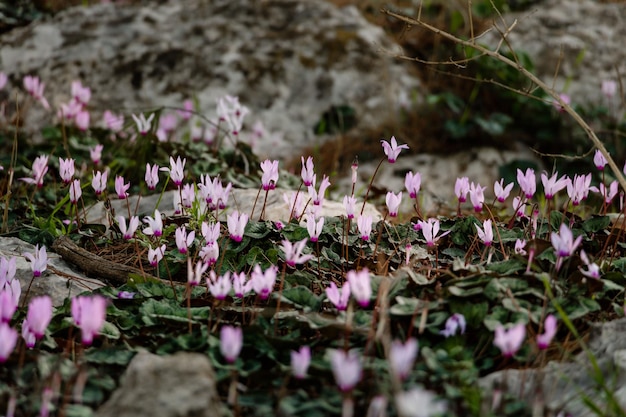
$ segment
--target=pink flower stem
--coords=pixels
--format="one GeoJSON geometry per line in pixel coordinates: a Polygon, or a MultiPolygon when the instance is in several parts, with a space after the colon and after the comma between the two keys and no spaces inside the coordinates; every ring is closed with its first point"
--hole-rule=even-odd
{"type": "Polygon", "coordinates": [[[254,214],[255,208],[262,189],[262,187],[260,187],[254,202],[253,207],[250,214],[249,218],[252,219],[254,214]]]}
{"type": "Polygon", "coordinates": [[[360,214],[362,215],[364,211],[365,205],[366,203],[375,178],[382,164],[388,158],[383,158],[379,163],[376,168],[373,174],[367,189],[362,206],[360,214]]]}
{"type": "Polygon", "coordinates": [[[292,221],[291,220],[294,216],[296,207],[296,203],[300,192],[302,188],[303,183],[301,182],[299,187],[294,198],[294,202],[289,215],[288,223],[292,221]]]}
{"type": "Polygon", "coordinates": [[[285,277],[286,273],[286,268],[287,264],[285,263],[284,262],[283,266],[279,288],[279,292],[275,316],[275,322],[274,335],[277,335],[278,329],[278,315],[280,311],[281,301],[284,284],[285,277]]]}

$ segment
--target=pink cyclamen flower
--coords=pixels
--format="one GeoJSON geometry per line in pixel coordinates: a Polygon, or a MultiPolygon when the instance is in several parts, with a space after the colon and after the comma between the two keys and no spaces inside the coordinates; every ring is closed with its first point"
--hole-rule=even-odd
{"type": "Polygon", "coordinates": [[[389,352],[389,361],[391,370],[400,380],[404,380],[410,373],[418,352],[418,341],[414,338],[408,338],[404,344],[401,341],[397,340],[392,341],[389,352]]]}
{"type": "Polygon", "coordinates": [[[76,126],[79,130],[83,132],[85,131],[89,128],[90,120],[90,114],[89,112],[85,110],[80,110],[76,115],[74,121],[76,126]]]}
{"type": "Polygon", "coordinates": [[[421,185],[421,174],[417,171],[414,175],[412,171],[408,171],[405,176],[405,188],[409,194],[410,198],[415,199],[420,191],[421,185]]]}
{"type": "Polygon", "coordinates": [[[41,339],[44,335],[47,328],[52,318],[53,310],[52,302],[50,296],[42,296],[31,299],[26,317],[30,331],[32,332],[37,340],[41,339]]]}
{"type": "Polygon", "coordinates": [[[389,143],[385,140],[381,140],[382,145],[384,152],[388,159],[388,163],[395,163],[399,155],[403,149],[409,149],[409,146],[406,144],[398,145],[395,136],[392,136],[389,143]]]}
{"type": "Polygon", "coordinates": [[[30,349],[34,348],[35,345],[37,340],[34,333],[30,330],[27,319],[24,319],[22,325],[21,335],[25,342],[26,348],[30,349]]]}
{"type": "Polygon", "coordinates": [[[62,180],[65,184],[69,184],[72,180],[75,173],[75,160],[71,158],[64,159],[59,157],[59,174],[62,180]]]}
{"type": "Polygon", "coordinates": [[[154,214],[154,218],[150,216],[144,217],[143,222],[149,225],[142,232],[147,235],[153,235],[156,237],[161,237],[163,230],[163,224],[161,215],[160,210],[156,209],[154,214]]]}
{"type": "Polygon", "coordinates": [[[212,270],[206,280],[208,288],[211,294],[218,300],[224,300],[228,295],[232,287],[232,284],[230,276],[230,271],[228,271],[223,275],[219,276],[212,270]]]}
{"type": "Polygon", "coordinates": [[[537,336],[537,344],[539,349],[543,350],[547,349],[552,340],[556,334],[557,330],[557,322],[556,317],[550,314],[546,318],[544,324],[544,333],[537,336]]]}
{"type": "Polygon", "coordinates": [[[572,204],[575,206],[579,205],[582,201],[586,199],[591,188],[591,174],[584,175],[580,175],[576,174],[573,179],[569,181],[567,187],[567,191],[568,195],[572,201],[572,204]]]}
{"type": "Polygon", "coordinates": [[[41,155],[41,156],[35,158],[33,162],[32,169],[32,177],[26,178],[20,178],[20,180],[35,185],[40,189],[43,185],[43,180],[45,175],[48,171],[48,156],[41,155]]]}
{"type": "Polygon", "coordinates": [[[17,259],[14,257],[7,259],[4,257],[0,257],[0,288],[12,282],[16,274],[17,270],[17,259]]]}
{"type": "Polygon", "coordinates": [[[347,218],[350,219],[354,218],[355,210],[356,198],[352,196],[345,195],[342,201],[344,207],[346,211],[347,218]]]}
{"type": "Polygon", "coordinates": [[[590,262],[589,258],[584,250],[581,250],[580,255],[582,262],[587,266],[587,270],[581,269],[581,273],[586,277],[594,279],[599,279],[601,274],[600,267],[594,262],[590,262]]]}
{"type": "Polygon", "coordinates": [[[482,207],[485,199],[484,195],[484,191],[487,187],[482,187],[477,182],[476,184],[472,182],[470,185],[469,192],[470,200],[474,208],[477,213],[482,211],[482,207]]]}
{"type": "Polygon", "coordinates": [[[193,100],[189,99],[188,99],[184,101],[183,105],[183,109],[179,110],[178,111],[179,116],[185,120],[189,120],[193,114],[194,109],[194,105],[193,100]]]}
{"type": "Polygon", "coordinates": [[[103,119],[105,127],[110,130],[116,133],[122,131],[124,124],[124,115],[117,115],[107,109],[103,114],[103,119]]]}
{"type": "Polygon", "coordinates": [[[144,136],[150,131],[151,127],[152,120],[154,119],[155,115],[154,113],[150,114],[150,115],[147,119],[143,113],[138,116],[134,114],[131,115],[136,124],[138,132],[143,136],[144,136]]]}
{"type": "Polygon", "coordinates": [[[71,307],[72,317],[75,325],[81,329],[81,341],[84,346],[89,346],[93,343],[93,338],[99,334],[105,322],[106,317],[107,299],[99,295],[93,295],[91,296],[80,296],[72,298],[71,307]]]}
{"type": "Polygon", "coordinates": [[[532,198],[536,191],[536,179],[534,171],[532,168],[527,168],[524,174],[518,167],[517,172],[517,181],[526,198],[528,199],[532,198]]]}
{"type": "Polygon", "coordinates": [[[386,195],[386,204],[389,211],[389,215],[392,217],[397,217],[398,213],[398,210],[402,200],[402,192],[399,192],[397,195],[390,191],[386,195]]]}
{"type": "Polygon", "coordinates": [[[477,231],[478,236],[485,245],[486,246],[490,246],[493,241],[493,230],[491,218],[484,221],[482,230],[478,225],[474,225],[477,231]]]}
{"type": "Polygon", "coordinates": [[[102,157],[102,153],[104,146],[101,144],[97,144],[94,148],[90,148],[90,158],[95,165],[98,165],[100,162],[102,157]]]}
{"type": "Polygon", "coordinates": [[[259,297],[260,299],[264,300],[268,298],[274,287],[277,272],[275,267],[270,267],[264,272],[262,271],[260,266],[256,264],[253,269],[250,280],[252,288],[259,297]]]}
{"type": "Polygon", "coordinates": [[[191,258],[187,258],[187,283],[191,286],[196,286],[200,284],[203,275],[207,270],[209,266],[206,262],[201,261],[196,263],[195,267],[192,266],[191,258]]]}
{"type": "Polygon", "coordinates": [[[195,230],[188,233],[184,226],[179,226],[175,231],[175,238],[176,244],[180,254],[186,254],[188,251],[188,249],[192,244],[195,238],[195,230]]]}
{"type": "Polygon", "coordinates": [[[310,155],[305,162],[303,155],[301,158],[302,165],[301,176],[304,186],[308,187],[315,184],[316,180],[316,176],[314,170],[314,166],[313,159],[310,155]]]}
{"type": "Polygon", "coordinates": [[[599,149],[595,151],[595,153],[593,159],[594,164],[598,170],[603,171],[607,163],[607,160],[600,150],[599,149]]]}
{"type": "Polygon", "coordinates": [[[466,327],[466,319],[462,314],[458,313],[454,313],[447,319],[444,330],[440,331],[440,334],[446,337],[450,337],[455,335],[459,329],[461,334],[464,334],[466,327]]]}
{"type": "Polygon", "coordinates": [[[460,203],[463,203],[467,201],[467,195],[470,189],[470,185],[468,177],[461,177],[456,179],[454,191],[457,198],[460,203]]]}
{"type": "Polygon", "coordinates": [[[306,225],[309,235],[311,242],[317,242],[321,233],[323,229],[325,218],[321,217],[316,221],[314,213],[308,213],[306,217],[306,225]]]}
{"type": "Polygon", "coordinates": [[[125,184],[124,182],[124,178],[121,176],[116,176],[115,183],[115,188],[117,195],[119,199],[126,199],[129,195],[127,191],[130,187],[130,182],[129,182],[125,184]]]}
{"type": "Polygon", "coordinates": [[[7,75],[3,72],[0,72],[0,90],[1,90],[6,86],[8,79],[7,75]]]}
{"type": "Polygon", "coordinates": [[[526,336],[526,329],[524,323],[520,323],[506,330],[502,325],[498,324],[495,330],[494,345],[499,348],[505,357],[512,357],[520,348],[526,336]]]}
{"type": "Polygon", "coordinates": [[[26,90],[31,96],[41,103],[44,108],[48,110],[50,107],[48,102],[44,96],[45,83],[41,82],[39,78],[35,76],[24,76],[23,83],[26,90]]]}
{"type": "Polygon", "coordinates": [[[157,249],[149,248],[147,257],[149,262],[152,267],[157,267],[158,263],[163,259],[166,249],[166,245],[162,244],[161,246],[156,248],[157,249]]]}
{"type": "Polygon", "coordinates": [[[133,238],[139,224],[139,220],[138,216],[132,216],[127,227],[125,217],[120,215],[116,217],[120,231],[122,234],[124,240],[129,240],[133,238]]]}
{"type": "Polygon", "coordinates": [[[357,228],[360,234],[362,240],[367,241],[369,240],[372,228],[372,215],[359,215],[357,219],[357,228]]]}
{"type": "Polygon", "coordinates": [[[216,242],[219,239],[221,231],[221,223],[217,222],[210,224],[204,221],[201,226],[201,232],[207,244],[211,244],[216,242]]]}
{"type": "Polygon", "coordinates": [[[362,307],[366,307],[369,305],[372,294],[371,284],[369,271],[366,267],[359,271],[352,270],[347,272],[346,279],[350,286],[350,292],[357,302],[362,307]]]}
{"type": "Polygon", "coordinates": [[[613,97],[617,92],[617,88],[618,86],[616,81],[614,80],[603,80],[601,86],[601,90],[603,94],[604,95],[609,99],[613,97]]]}
{"type": "Polygon", "coordinates": [[[234,363],[240,353],[243,346],[243,333],[241,328],[225,325],[220,329],[220,350],[224,358],[230,363],[234,363]]]}
{"type": "Polygon", "coordinates": [[[271,160],[266,160],[261,163],[262,175],[262,186],[263,190],[270,190],[275,188],[279,176],[278,167],[278,160],[269,161],[271,160]]]}
{"type": "Polygon", "coordinates": [[[440,223],[438,219],[434,218],[430,218],[426,221],[418,221],[418,224],[427,243],[427,247],[434,247],[439,239],[451,232],[449,231],[444,233],[438,236],[440,228],[440,223]]]}
{"type": "Polygon", "coordinates": [[[243,272],[237,273],[232,273],[232,279],[233,281],[232,286],[236,297],[243,298],[252,288],[251,283],[247,278],[246,273],[242,271],[243,272]]]}
{"type": "Polygon", "coordinates": [[[582,234],[575,239],[573,238],[573,234],[567,225],[561,224],[558,235],[555,231],[551,233],[551,242],[557,254],[557,257],[566,257],[572,255],[573,253],[581,242],[582,238],[582,234]]]}
{"type": "Polygon", "coordinates": [[[80,180],[78,179],[72,181],[69,187],[69,194],[70,202],[73,204],[77,204],[80,199],[82,195],[82,190],[80,182],[80,180]]]}
{"type": "Polygon", "coordinates": [[[298,351],[291,351],[291,367],[293,376],[298,379],[303,379],[306,377],[308,368],[310,364],[311,358],[311,352],[309,346],[301,346],[298,351]]]}
{"type": "Polygon", "coordinates": [[[77,80],[72,82],[71,87],[71,93],[73,98],[78,102],[84,105],[88,103],[91,97],[91,91],[89,87],[84,87],[81,82],[77,80]]]}
{"type": "Polygon", "coordinates": [[[92,186],[94,190],[96,195],[100,195],[106,190],[107,184],[107,178],[108,174],[107,171],[102,172],[98,171],[93,173],[92,186]]]}
{"type": "Polygon", "coordinates": [[[147,185],[149,190],[154,190],[159,181],[158,175],[158,171],[160,170],[159,166],[155,164],[152,167],[148,162],[146,165],[145,181],[147,185]]]}
{"type": "Polygon", "coordinates": [[[328,299],[338,310],[343,311],[347,308],[351,292],[349,282],[345,282],[340,290],[332,280],[330,286],[326,288],[325,292],[328,299]]]}
{"type": "Polygon", "coordinates": [[[612,181],[608,188],[603,184],[605,183],[600,183],[599,188],[599,192],[603,197],[606,204],[610,204],[613,199],[617,194],[618,192],[618,187],[619,185],[616,179],[612,181]]]}
{"type": "Polygon", "coordinates": [[[243,238],[245,229],[249,219],[248,215],[244,213],[240,213],[236,210],[227,216],[227,224],[230,236],[230,238],[236,242],[241,242],[243,238]]]}
{"type": "Polygon", "coordinates": [[[527,217],[525,213],[527,205],[528,204],[524,203],[524,199],[518,196],[515,196],[513,200],[512,207],[514,208],[516,216],[524,218],[527,217]]]}
{"type": "Polygon", "coordinates": [[[549,200],[553,198],[556,193],[567,187],[569,180],[566,176],[562,176],[557,180],[558,173],[554,173],[549,179],[546,172],[543,172],[541,175],[542,185],[543,183],[545,197],[549,200]]]}
{"type": "Polygon", "coordinates": [[[58,119],[62,119],[69,120],[75,119],[80,112],[84,110],[82,104],[74,99],[70,99],[69,103],[64,103],[60,104],[60,107],[57,113],[58,119]]]}
{"type": "Polygon", "coordinates": [[[160,168],[161,171],[165,171],[170,173],[170,178],[178,188],[181,185],[184,179],[184,169],[186,161],[186,158],[181,159],[179,155],[176,160],[170,155],[170,167],[164,167],[160,168]]]}
{"type": "Polygon", "coordinates": [[[208,243],[199,251],[199,256],[208,266],[212,265],[216,263],[219,256],[219,245],[216,243],[208,243]]]}
{"type": "Polygon", "coordinates": [[[566,105],[570,105],[571,104],[571,100],[570,96],[564,93],[560,93],[559,96],[560,101],[556,99],[553,99],[553,105],[556,110],[561,113],[565,111],[564,105],[560,103],[562,102],[566,105]]]}
{"type": "Polygon", "coordinates": [[[0,326],[0,363],[4,363],[8,359],[15,348],[18,338],[18,333],[15,329],[11,328],[9,324],[1,321],[0,326]]]}
{"type": "Polygon", "coordinates": [[[225,121],[233,135],[238,135],[240,132],[243,125],[243,118],[249,113],[249,109],[247,107],[240,104],[238,97],[226,95],[218,100],[217,108],[217,112],[220,121],[225,121]]]}
{"type": "Polygon", "coordinates": [[[324,175],[320,184],[318,192],[317,190],[316,192],[314,184],[308,187],[308,191],[309,195],[313,201],[313,205],[320,206],[323,204],[324,196],[326,190],[331,184],[327,176],[324,175]]]}
{"type": "Polygon", "coordinates": [[[34,277],[40,277],[43,272],[47,269],[47,254],[46,247],[42,245],[41,249],[37,244],[35,250],[33,254],[26,252],[22,255],[30,261],[34,277]]]}
{"type": "Polygon", "coordinates": [[[516,254],[523,256],[527,254],[525,250],[524,249],[527,243],[525,240],[521,239],[517,239],[516,241],[514,250],[516,254]]]}
{"type": "Polygon", "coordinates": [[[504,179],[500,179],[500,181],[494,183],[494,193],[497,199],[500,203],[504,202],[509,196],[512,189],[514,185],[512,182],[504,186],[504,179]]]}
{"type": "Polygon", "coordinates": [[[3,288],[0,291],[0,323],[9,323],[11,320],[18,306],[16,301],[13,296],[11,289],[3,288]]]}
{"type": "Polygon", "coordinates": [[[303,255],[302,253],[309,238],[305,238],[297,242],[292,243],[288,240],[282,240],[280,247],[285,255],[285,260],[286,264],[294,268],[296,264],[303,264],[314,257],[310,254],[303,255]]]}
{"type": "Polygon", "coordinates": [[[362,371],[362,366],[361,361],[358,355],[355,351],[346,352],[342,350],[329,349],[331,368],[337,384],[342,392],[347,392],[352,390],[361,379],[362,371]]]}

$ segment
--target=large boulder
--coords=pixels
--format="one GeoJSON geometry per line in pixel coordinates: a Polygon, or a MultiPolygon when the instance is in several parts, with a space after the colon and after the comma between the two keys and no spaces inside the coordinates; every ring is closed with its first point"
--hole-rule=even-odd
{"type": "Polygon", "coordinates": [[[131,417],[140,416],[163,417],[217,417],[231,415],[220,400],[217,392],[215,373],[207,356],[196,353],[181,352],[170,356],[159,356],[146,352],[140,352],[133,359],[125,373],[120,387],[113,393],[111,397],[96,413],[96,417],[131,417]]]}
{"type": "MultiPolygon", "coordinates": [[[[626,319],[622,318],[605,323],[598,323],[593,325],[587,352],[581,352],[570,361],[564,362],[549,362],[547,366],[537,369],[508,369],[490,374],[482,378],[479,383],[484,393],[484,413],[489,414],[494,404],[491,400],[503,390],[531,405],[534,411],[533,415],[546,416],[569,415],[583,417],[589,417],[597,415],[586,403],[587,398],[600,409],[605,410],[609,401],[606,391],[602,387],[602,383],[621,408],[626,410],[626,319]],[[595,370],[590,357],[594,358],[597,368],[595,370]]],[[[609,412],[605,415],[615,415],[609,412]]]]}
{"type": "Polygon", "coordinates": [[[26,305],[33,297],[47,295],[51,297],[53,305],[58,306],[63,304],[68,297],[74,297],[86,291],[92,291],[105,285],[101,280],[89,278],[72,266],[67,263],[48,248],[48,259],[47,268],[40,277],[34,278],[30,263],[24,256],[25,253],[35,254],[35,246],[14,237],[0,237],[0,257],[7,259],[16,257],[16,272],[15,279],[19,280],[21,287],[21,296],[20,305],[26,305]]]}
{"type": "MultiPolygon", "coordinates": [[[[193,97],[199,101],[201,113],[214,119],[217,98],[227,95],[237,96],[252,111],[245,122],[249,130],[255,120],[261,120],[270,132],[282,132],[258,143],[257,152],[268,157],[297,156],[298,149],[317,142],[313,129],[324,113],[332,109],[354,109],[356,116],[356,127],[370,127],[395,111],[399,94],[418,87],[418,81],[410,75],[408,65],[379,52],[381,47],[387,50],[397,48],[380,27],[372,25],[353,7],[339,8],[325,1],[281,0],[252,1],[248,0],[175,0],[144,5],[123,5],[106,4],[68,9],[45,21],[14,30],[0,38],[0,68],[7,73],[13,86],[20,85],[24,75],[38,75],[46,84],[45,95],[54,108],[70,99],[70,83],[77,79],[93,90],[90,106],[96,119],[106,109],[128,114],[163,106],[181,106],[184,100],[193,97]]],[[[26,125],[35,129],[51,119],[39,106],[31,106],[26,125]]]]}
{"type": "MultiPolygon", "coordinates": [[[[623,47],[623,42],[626,37],[626,7],[620,2],[601,2],[590,0],[571,1],[567,0],[544,0],[528,11],[503,15],[508,26],[517,20],[515,27],[507,36],[508,41],[514,50],[526,51],[534,62],[536,74],[550,86],[553,82],[557,91],[569,94],[573,103],[588,105],[608,104],[602,94],[601,85],[603,80],[618,80],[618,74],[626,74],[626,53],[623,47]],[[555,78],[557,67],[559,72],[555,78]]],[[[500,34],[495,30],[480,40],[494,46],[500,41],[500,34]]],[[[613,105],[618,105],[621,101],[617,98],[613,98],[613,105]]],[[[500,20],[495,20],[496,24],[505,30],[500,20]]]]}

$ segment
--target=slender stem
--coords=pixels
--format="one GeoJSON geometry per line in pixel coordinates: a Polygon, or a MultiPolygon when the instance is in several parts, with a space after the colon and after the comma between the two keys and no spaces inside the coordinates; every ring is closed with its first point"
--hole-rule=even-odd
{"type": "MultiPolygon", "coordinates": [[[[593,130],[578,113],[574,110],[570,104],[566,103],[556,91],[524,67],[521,63],[502,55],[498,50],[492,50],[473,41],[464,40],[445,31],[437,28],[421,20],[395,13],[387,9],[382,9],[381,12],[409,24],[423,27],[436,34],[457,44],[474,49],[482,54],[497,60],[517,70],[524,76],[535,84],[556,101],[564,111],[568,113],[585,132],[593,144],[603,155],[622,188],[626,190],[626,179],[621,170],[617,165],[593,130]]],[[[517,24],[516,20],[513,25],[517,24]]]]}
{"type": "Polygon", "coordinates": [[[373,174],[367,189],[362,206],[360,213],[362,215],[364,211],[365,205],[366,203],[375,178],[382,164],[387,158],[383,158],[379,163],[376,168],[373,174]]]}

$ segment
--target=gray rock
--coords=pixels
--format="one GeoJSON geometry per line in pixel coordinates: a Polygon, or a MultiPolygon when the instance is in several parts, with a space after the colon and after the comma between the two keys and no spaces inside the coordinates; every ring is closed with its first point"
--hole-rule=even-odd
{"type": "MultiPolygon", "coordinates": [[[[198,99],[203,114],[214,119],[217,99],[227,94],[236,96],[253,112],[245,119],[248,130],[256,119],[262,120],[269,132],[282,132],[285,136],[263,139],[256,148],[259,154],[273,157],[294,156],[298,149],[321,140],[313,134],[313,127],[331,106],[350,106],[356,111],[357,127],[370,127],[396,111],[400,92],[410,92],[418,87],[418,82],[409,72],[410,65],[378,52],[379,48],[397,51],[397,45],[378,27],[371,24],[353,7],[340,8],[323,1],[285,0],[252,1],[248,0],[176,0],[147,6],[106,4],[68,9],[45,21],[12,31],[0,38],[0,65],[13,84],[21,85],[22,76],[37,75],[47,84],[45,94],[53,108],[69,100],[71,81],[80,80],[94,92],[89,107],[94,121],[104,110],[123,111],[127,114],[162,106],[181,106],[184,100],[193,97],[198,99]]],[[[37,105],[31,107],[24,125],[35,130],[51,117],[37,105]]]]}
{"type": "MultiPolygon", "coordinates": [[[[456,197],[454,193],[455,178],[466,176],[472,182],[478,183],[486,187],[485,193],[486,201],[491,202],[494,196],[493,183],[500,180],[499,168],[508,163],[519,159],[535,161],[539,167],[543,165],[531,151],[526,149],[508,150],[500,150],[493,148],[476,148],[468,151],[446,155],[434,155],[430,154],[410,155],[402,154],[394,164],[390,164],[385,161],[380,168],[374,181],[375,186],[397,193],[403,190],[403,200],[400,211],[407,214],[413,211],[412,206],[413,202],[409,197],[404,184],[406,172],[420,172],[422,180],[420,195],[420,204],[424,214],[448,214],[456,212],[456,197]]],[[[359,163],[359,179],[357,196],[364,196],[378,162],[359,163]]],[[[340,192],[348,192],[351,186],[350,178],[346,176],[336,181],[340,192]]],[[[462,207],[471,208],[469,201],[462,207]]]]}
{"type": "MultiPolygon", "coordinates": [[[[608,104],[602,95],[601,86],[603,80],[617,80],[618,74],[626,73],[626,53],[623,47],[623,42],[626,37],[626,9],[623,4],[588,0],[573,1],[567,0],[545,0],[528,11],[503,15],[505,20],[509,26],[517,19],[517,24],[507,38],[514,49],[527,52],[534,62],[536,74],[549,85],[552,85],[556,68],[560,68],[554,84],[558,92],[564,92],[570,95],[573,103],[587,105],[608,104]]],[[[488,35],[481,38],[481,42],[495,46],[500,38],[497,32],[493,31],[488,35]]],[[[617,106],[621,102],[618,97],[614,97],[613,105],[617,106]]],[[[503,26],[499,19],[496,19],[497,26],[503,26]]]]}
{"type": "MultiPolygon", "coordinates": [[[[481,379],[479,385],[484,389],[485,408],[489,409],[494,393],[494,387],[500,387],[531,405],[536,410],[533,416],[556,416],[560,411],[579,417],[597,416],[582,400],[587,397],[602,410],[606,409],[607,397],[596,381],[590,359],[585,352],[581,352],[571,362],[550,362],[545,368],[521,370],[509,369],[491,374],[481,379]]],[[[622,408],[626,411],[626,338],[626,317],[613,321],[594,325],[588,346],[596,361],[601,372],[601,378],[622,408]]]]}
{"type": "Polygon", "coordinates": [[[36,247],[17,238],[0,237],[0,256],[7,258],[16,257],[17,272],[15,277],[20,281],[22,292],[20,304],[27,304],[32,297],[43,295],[47,295],[51,297],[54,306],[62,305],[67,297],[73,297],[87,291],[92,291],[105,285],[104,283],[98,280],[89,278],[73,269],[62,259],[53,252],[48,251],[48,268],[40,277],[34,278],[29,261],[24,258],[23,253],[27,252],[34,253],[36,247]]]}
{"type": "MultiPolygon", "coordinates": [[[[228,212],[235,209],[242,213],[251,214],[254,206],[254,214],[252,219],[259,220],[265,198],[265,191],[260,192],[256,204],[258,189],[232,189],[228,205],[228,212]]],[[[287,222],[291,213],[290,208],[284,200],[283,194],[293,195],[297,191],[277,188],[268,192],[264,220],[287,222]]],[[[160,196],[159,194],[142,197],[134,196],[129,198],[130,207],[137,207],[137,214],[142,218],[147,215],[152,215],[160,196]]],[[[108,225],[107,214],[102,201],[87,210],[87,223],[98,223],[108,225]]],[[[321,216],[331,217],[345,215],[345,209],[342,203],[326,198],[322,204],[321,216]]],[[[164,193],[158,208],[161,213],[170,216],[174,214],[174,207],[173,200],[177,191],[173,190],[164,193]]],[[[127,218],[127,203],[123,200],[112,200],[111,204],[116,215],[122,214],[127,218]]],[[[382,214],[371,204],[367,203],[363,214],[371,215],[374,221],[382,220],[382,214]]],[[[308,198],[306,191],[301,191],[302,198],[308,198]]],[[[224,216],[221,220],[226,221],[224,216]]]]}
{"type": "Polygon", "coordinates": [[[214,371],[207,357],[201,354],[181,352],[170,356],[159,356],[146,352],[140,352],[134,357],[124,375],[120,386],[106,403],[99,408],[95,414],[98,417],[133,417],[140,416],[163,417],[216,417],[230,415],[218,397],[214,371]]]}

